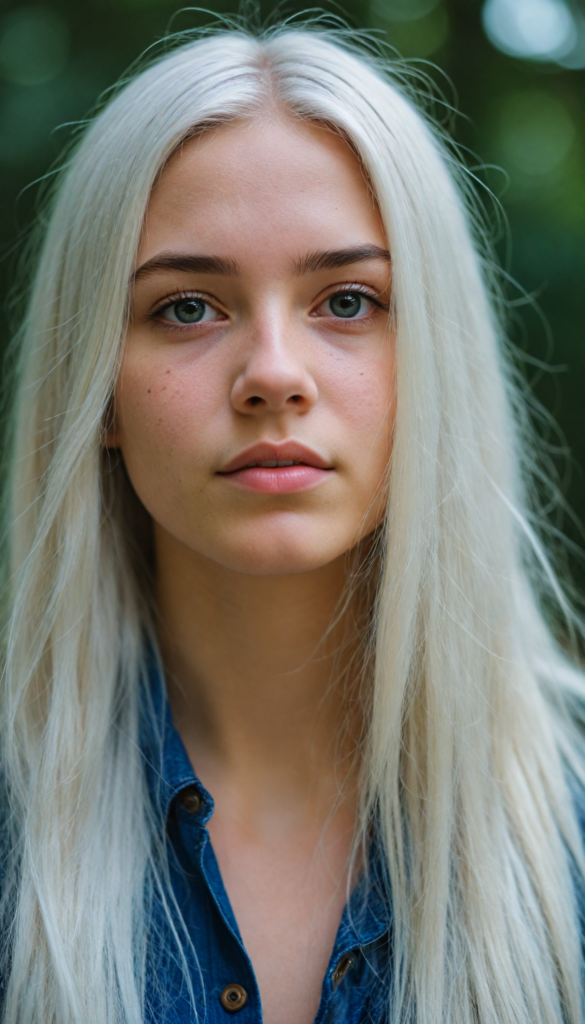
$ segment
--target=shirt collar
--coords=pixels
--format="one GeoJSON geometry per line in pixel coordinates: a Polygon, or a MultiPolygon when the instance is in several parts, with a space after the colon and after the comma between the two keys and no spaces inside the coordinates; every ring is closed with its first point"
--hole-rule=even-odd
{"type": "MultiPolygon", "coordinates": [[[[213,799],[196,775],[174,722],[168,700],[166,686],[158,661],[153,653],[148,658],[148,676],[143,691],[143,711],[141,723],[141,747],[145,768],[147,786],[155,813],[162,827],[166,827],[171,805],[180,792],[188,787],[196,789],[202,801],[202,808],[198,816],[198,823],[203,827],[212,815],[214,807],[213,799]]],[[[392,917],[386,869],[379,842],[374,838],[370,846],[369,867],[355,887],[343,914],[338,938],[348,948],[368,945],[380,939],[389,931],[392,917]]]]}

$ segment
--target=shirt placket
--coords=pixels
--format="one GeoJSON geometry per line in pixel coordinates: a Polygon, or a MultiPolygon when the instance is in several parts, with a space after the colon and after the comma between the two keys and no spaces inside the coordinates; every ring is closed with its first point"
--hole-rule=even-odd
{"type": "Polygon", "coordinates": [[[224,886],[206,825],[212,812],[213,804],[209,795],[192,786],[178,797],[178,823],[183,855],[181,861],[188,860],[190,872],[196,872],[210,897],[213,909],[223,930],[222,955],[218,955],[213,963],[206,957],[206,994],[205,1017],[206,1024],[226,1024],[231,1018],[239,1024],[261,1024],[262,1016],[259,990],[252,965],[244,946],[240,932],[224,886]]]}

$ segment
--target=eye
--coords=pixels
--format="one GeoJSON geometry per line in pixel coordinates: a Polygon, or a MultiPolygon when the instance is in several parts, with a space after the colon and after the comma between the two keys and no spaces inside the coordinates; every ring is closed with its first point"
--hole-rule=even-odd
{"type": "Polygon", "coordinates": [[[332,296],[327,300],[332,313],[334,316],[346,318],[355,318],[362,312],[363,308],[367,303],[363,296],[355,292],[341,292],[332,296]]]}
{"type": "Polygon", "coordinates": [[[364,319],[372,315],[376,308],[381,309],[388,309],[387,305],[383,303],[372,295],[366,294],[356,288],[346,288],[331,295],[323,301],[315,312],[319,315],[347,320],[364,319]]]}
{"type": "Polygon", "coordinates": [[[186,325],[191,325],[220,318],[220,314],[207,302],[199,296],[186,296],[169,303],[155,312],[156,317],[171,323],[186,325]]]}

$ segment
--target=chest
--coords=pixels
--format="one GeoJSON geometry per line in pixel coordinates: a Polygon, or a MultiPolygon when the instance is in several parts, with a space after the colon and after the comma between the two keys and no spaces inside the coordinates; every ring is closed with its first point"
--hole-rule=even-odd
{"type": "Polygon", "coordinates": [[[337,836],[337,842],[310,843],[292,842],[290,836],[275,834],[269,843],[247,834],[227,834],[220,825],[209,829],[221,876],[247,953],[251,961],[259,990],[264,1024],[313,1024],[318,1012],[324,979],[334,946],[347,897],[347,864],[349,837],[337,836]]]}
{"type": "Polygon", "coordinates": [[[165,912],[155,908],[157,956],[147,975],[148,1024],[191,1024],[204,1018],[206,1024],[227,1024],[232,1017],[237,1024],[277,1024],[288,1020],[297,1024],[381,1024],[386,1020],[387,988],[382,982],[388,961],[388,913],[370,905],[356,889],[351,908],[345,907],[346,888],[332,884],[327,861],[317,859],[308,873],[301,857],[260,857],[246,844],[215,849],[204,823],[180,811],[169,824],[169,864],[179,943],[171,935],[165,912]],[[189,977],[187,985],[177,944],[184,948],[189,977]]]}

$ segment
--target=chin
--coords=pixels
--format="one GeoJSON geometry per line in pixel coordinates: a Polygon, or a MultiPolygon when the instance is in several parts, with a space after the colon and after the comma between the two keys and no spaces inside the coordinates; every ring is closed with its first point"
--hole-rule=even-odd
{"type": "Polygon", "coordinates": [[[227,569],[249,575],[264,576],[292,575],[315,571],[335,560],[342,553],[337,552],[331,556],[322,552],[320,557],[311,552],[303,551],[280,551],[266,550],[265,546],[256,550],[236,551],[226,552],[225,557],[218,559],[227,569]]]}
{"type": "Polygon", "coordinates": [[[264,576],[273,575],[289,575],[315,571],[332,562],[344,554],[351,544],[333,543],[334,538],[330,535],[324,538],[320,531],[314,536],[309,529],[298,526],[291,537],[291,531],[284,531],[261,529],[237,538],[232,535],[225,545],[219,544],[213,552],[209,551],[205,554],[234,571],[252,575],[264,576]]]}

